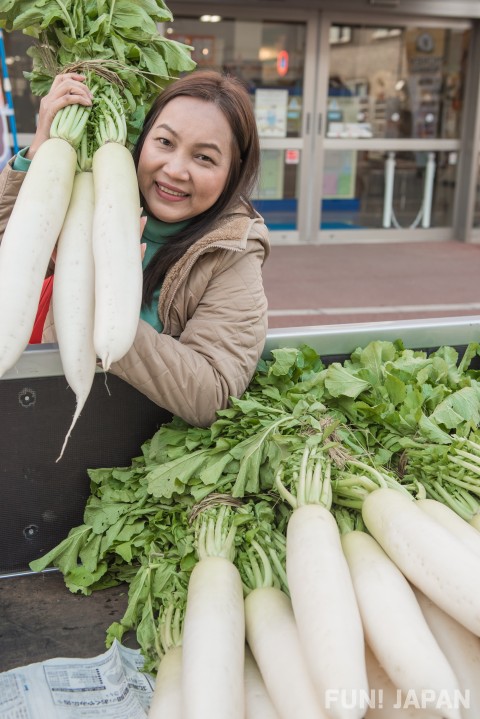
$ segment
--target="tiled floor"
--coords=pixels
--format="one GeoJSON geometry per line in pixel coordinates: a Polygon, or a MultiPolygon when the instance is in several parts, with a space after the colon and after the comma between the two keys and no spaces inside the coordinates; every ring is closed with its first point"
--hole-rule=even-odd
{"type": "Polygon", "coordinates": [[[480,315],[480,245],[450,242],[384,244],[272,246],[271,254],[264,267],[264,281],[269,304],[269,326],[272,328],[433,317],[480,315]]]}

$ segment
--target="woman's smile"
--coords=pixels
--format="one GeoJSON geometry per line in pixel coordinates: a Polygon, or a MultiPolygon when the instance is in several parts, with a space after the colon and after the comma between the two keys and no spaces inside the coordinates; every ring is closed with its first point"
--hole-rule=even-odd
{"type": "Polygon", "coordinates": [[[179,201],[184,199],[189,196],[188,193],[179,190],[165,184],[157,182],[156,184],[158,191],[159,195],[164,198],[168,201],[179,201]]]}

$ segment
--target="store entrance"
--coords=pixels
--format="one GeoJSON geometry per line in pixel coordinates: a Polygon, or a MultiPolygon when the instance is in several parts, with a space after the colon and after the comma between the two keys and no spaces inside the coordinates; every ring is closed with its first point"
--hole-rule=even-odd
{"type": "MultiPolygon", "coordinates": [[[[408,20],[375,14],[374,24],[367,13],[345,19],[345,12],[331,13],[299,8],[290,12],[282,11],[278,19],[264,19],[272,13],[260,7],[229,10],[230,16],[193,14],[191,10],[174,10],[174,20],[161,28],[167,36],[191,45],[198,68],[211,68],[235,74],[246,84],[255,110],[261,142],[261,174],[254,201],[269,227],[273,243],[281,244],[430,239],[456,239],[454,226],[462,211],[461,198],[466,196],[467,171],[459,172],[471,138],[460,136],[465,117],[470,118],[466,126],[474,129],[478,110],[474,92],[464,92],[468,80],[475,90],[475,70],[471,22],[464,20],[408,20]]],[[[5,41],[20,147],[29,144],[33,135],[38,98],[32,98],[24,73],[30,65],[24,49],[26,38],[20,33],[11,33],[5,41]]]]}
{"type": "Polygon", "coordinates": [[[262,148],[262,171],[254,203],[268,224],[274,243],[348,242],[398,237],[448,239],[453,237],[453,220],[461,126],[464,109],[464,89],[470,39],[469,23],[369,23],[363,22],[344,24],[332,15],[309,13],[302,22],[232,19],[217,16],[177,18],[166,30],[174,38],[192,45],[197,65],[231,72],[246,82],[255,109],[262,148]]]}
{"type": "Polygon", "coordinates": [[[344,238],[349,231],[361,232],[406,230],[426,239],[432,231],[452,229],[458,158],[470,35],[469,27],[409,25],[405,26],[343,25],[332,23],[329,28],[327,107],[320,97],[318,111],[325,113],[326,121],[317,149],[318,159],[322,158],[322,177],[319,181],[321,200],[317,208],[318,240],[344,238]]]}

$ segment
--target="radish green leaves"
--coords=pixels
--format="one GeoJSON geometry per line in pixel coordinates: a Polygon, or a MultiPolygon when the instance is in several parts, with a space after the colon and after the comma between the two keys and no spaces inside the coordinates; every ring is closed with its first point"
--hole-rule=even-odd
{"type": "MultiPolygon", "coordinates": [[[[74,69],[88,75],[95,90],[95,96],[102,96],[103,86],[115,91],[117,102],[124,112],[128,126],[128,143],[133,144],[152,101],[165,85],[183,72],[191,70],[196,66],[190,56],[190,47],[162,36],[158,29],[158,24],[172,20],[171,12],[162,0],[139,0],[134,3],[124,0],[0,0],[0,26],[8,32],[18,30],[35,39],[29,51],[34,66],[28,75],[33,93],[43,97],[48,91],[56,74],[74,69]]],[[[106,117],[109,113],[108,103],[99,100],[97,104],[106,117]]],[[[91,134],[95,142],[95,128],[91,134]]],[[[97,117],[94,128],[100,124],[97,117]]]]}

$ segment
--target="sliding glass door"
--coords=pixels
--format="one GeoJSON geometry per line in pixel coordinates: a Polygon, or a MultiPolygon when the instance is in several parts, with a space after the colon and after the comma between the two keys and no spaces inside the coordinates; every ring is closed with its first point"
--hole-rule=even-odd
{"type": "Polygon", "coordinates": [[[344,25],[332,21],[323,31],[327,41],[320,52],[317,114],[323,118],[322,131],[317,137],[316,157],[321,169],[316,178],[316,234],[319,241],[354,240],[377,235],[387,236],[407,230],[410,238],[448,237],[452,235],[458,159],[465,98],[464,91],[471,32],[467,25],[392,25],[360,23],[344,25]]]}

